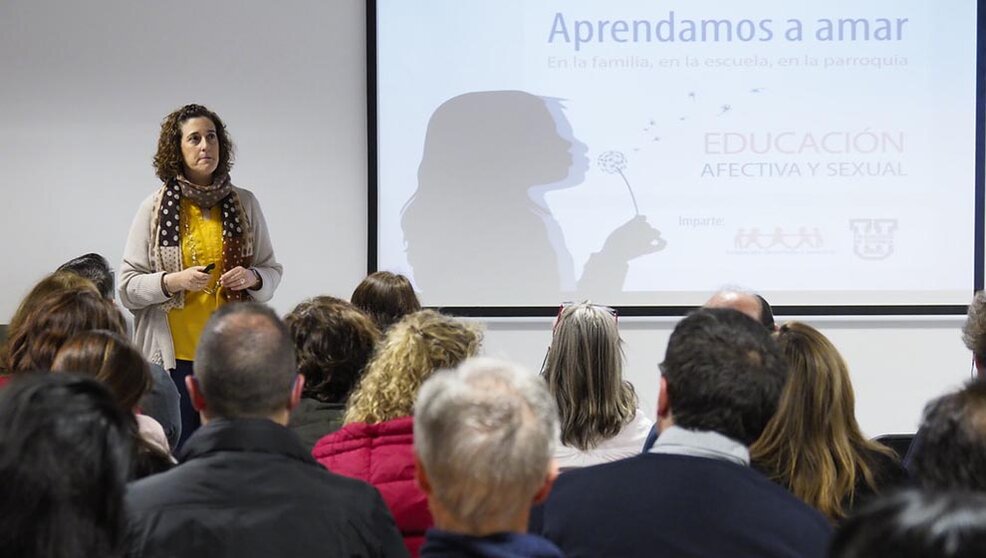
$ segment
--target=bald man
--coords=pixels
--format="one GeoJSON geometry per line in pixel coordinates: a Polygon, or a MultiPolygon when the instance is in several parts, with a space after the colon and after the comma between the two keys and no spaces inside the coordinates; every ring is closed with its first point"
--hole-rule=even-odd
{"type": "Polygon", "coordinates": [[[776,328],[771,307],[763,297],[754,293],[731,290],[723,290],[714,294],[703,306],[707,308],[726,308],[736,310],[763,324],[772,333],[776,328]]]}

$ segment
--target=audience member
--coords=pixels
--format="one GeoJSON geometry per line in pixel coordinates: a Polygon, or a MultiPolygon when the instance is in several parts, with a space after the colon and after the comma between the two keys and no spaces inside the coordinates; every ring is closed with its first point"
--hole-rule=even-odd
{"type": "Polygon", "coordinates": [[[968,308],[967,317],[962,330],[962,338],[965,345],[973,354],[973,362],[978,375],[982,376],[986,370],[986,291],[978,291],[968,308]]]}
{"type": "MultiPolygon", "coordinates": [[[[46,370],[50,364],[50,357],[36,363],[15,363],[10,360],[11,351],[16,343],[18,351],[26,351],[34,336],[32,331],[54,325],[55,330],[68,328],[63,335],[57,335],[48,341],[59,344],[77,331],[92,329],[81,322],[87,318],[83,315],[66,316],[38,315],[33,317],[30,331],[25,330],[25,321],[44,299],[56,293],[87,291],[99,294],[94,282],[77,273],[80,268],[72,264],[75,260],[63,265],[63,269],[47,276],[36,284],[23,300],[12,318],[8,331],[8,340],[0,352],[0,387],[10,377],[5,373],[16,372],[15,366],[28,370],[46,370]]],[[[170,443],[175,444],[180,433],[179,396],[167,373],[160,366],[152,365],[150,369],[154,382],[152,388],[141,402],[140,406],[144,413],[158,421],[164,429],[170,443]]],[[[86,304],[91,307],[104,307],[96,312],[102,314],[112,313],[120,320],[105,318],[106,322],[103,327],[122,334],[126,334],[126,325],[117,330],[116,323],[125,324],[125,319],[118,309],[112,312],[107,309],[114,303],[101,304],[88,298],[86,304]]],[[[106,268],[102,274],[95,265],[85,273],[105,277],[111,272],[106,268]]],[[[75,305],[69,304],[56,311],[71,312],[75,305]]],[[[84,257],[76,259],[92,263],[94,259],[84,257]]],[[[49,305],[46,312],[54,311],[49,305]]],[[[113,299],[102,296],[107,302],[113,299]]],[[[54,345],[55,352],[60,347],[54,345]]]]}
{"type": "Polygon", "coordinates": [[[392,518],[378,492],[367,484],[329,473],[319,466],[286,426],[290,411],[299,401],[305,379],[296,373],[296,362],[289,332],[272,310],[256,303],[237,303],[222,306],[206,324],[195,355],[194,376],[187,379],[187,388],[204,424],[188,440],[179,453],[181,464],[170,471],[132,483],[127,500],[132,517],[134,554],[142,557],[287,556],[401,556],[406,554],[392,518]]]}
{"type": "Polygon", "coordinates": [[[561,470],[613,461],[638,454],[653,424],[639,409],[636,394],[632,385],[623,379],[623,355],[615,310],[587,303],[563,306],[556,323],[542,373],[559,411],[561,427],[560,442],[554,456],[561,470]]]}
{"type": "MultiPolygon", "coordinates": [[[[973,367],[978,378],[986,378],[986,291],[979,291],[975,295],[967,310],[967,316],[962,329],[962,339],[965,345],[973,354],[973,367]]],[[[918,454],[922,452],[925,441],[926,433],[922,426],[914,436],[904,459],[904,466],[913,479],[917,474],[914,462],[918,454]]]]}
{"type": "MultiPolygon", "coordinates": [[[[7,337],[3,346],[0,350],[0,372],[8,375],[11,371],[9,360],[10,339],[14,337],[24,337],[18,334],[23,328],[25,319],[31,314],[41,300],[56,292],[66,291],[87,290],[98,292],[92,282],[78,275],[68,272],[56,272],[46,276],[35,285],[21,301],[11,318],[7,328],[7,337]]],[[[0,379],[0,387],[8,378],[4,374],[0,379]]]]}
{"type": "Polygon", "coordinates": [[[114,274],[105,258],[98,253],[89,253],[68,261],[57,268],[57,272],[69,272],[90,280],[94,284],[101,296],[109,300],[113,300],[114,282],[114,274]]]}
{"type": "Polygon", "coordinates": [[[402,275],[384,271],[378,271],[367,276],[356,288],[351,297],[351,303],[364,312],[373,319],[381,331],[385,331],[404,316],[421,310],[420,303],[408,278],[402,275]]]}
{"type": "Polygon", "coordinates": [[[835,533],[830,554],[831,558],[869,558],[882,557],[905,558],[980,558],[986,555],[986,495],[961,491],[929,492],[910,490],[881,498],[847,520],[835,533]]]}
{"type": "Polygon", "coordinates": [[[173,461],[170,455],[170,447],[162,426],[154,419],[140,413],[139,404],[152,382],[147,363],[133,345],[117,333],[103,330],[94,330],[77,334],[61,346],[53,361],[52,372],[76,372],[93,377],[108,387],[122,410],[135,414],[137,428],[133,432],[135,453],[133,471],[133,478],[142,478],[171,468],[173,461]]]}
{"type": "Polygon", "coordinates": [[[314,448],[313,455],[319,462],[333,472],[367,481],[379,488],[403,535],[406,546],[413,556],[417,556],[426,531],[433,523],[427,504],[427,498],[415,482],[413,471],[413,406],[421,384],[437,370],[454,367],[478,351],[481,341],[480,331],[470,324],[426,309],[407,316],[388,330],[359,385],[350,397],[342,429],[321,439],[314,448]]]}
{"type": "Polygon", "coordinates": [[[830,532],[826,518],[750,467],[748,447],[761,433],[775,411],[787,376],[786,364],[776,344],[763,326],[736,311],[725,309],[700,309],[682,320],[671,335],[662,369],[658,411],[662,433],[649,453],[606,464],[567,472],[559,477],[543,509],[542,533],[571,557],[608,556],[809,557],[824,556],[830,532]]]}
{"type": "MultiPolygon", "coordinates": [[[[702,308],[719,308],[736,310],[746,315],[760,323],[770,332],[775,332],[777,327],[774,318],[772,309],[768,302],[761,295],[738,290],[721,290],[716,293],[704,304],[702,308]]],[[[643,444],[643,453],[648,452],[656,441],[659,433],[658,425],[654,425],[643,444]]]]}
{"type": "Polygon", "coordinates": [[[702,307],[709,308],[727,308],[736,310],[752,318],[760,323],[769,331],[774,332],[776,327],[772,309],[766,299],[758,294],[737,290],[721,290],[713,295],[702,307]]]}
{"type": "Polygon", "coordinates": [[[832,522],[840,521],[867,499],[889,486],[903,483],[906,475],[896,455],[889,449],[864,437],[856,421],[854,395],[847,365],[834,345],[819,331],[804,323],[788,322],[780,328],[776,338],[789,367],[789,376],[777,411],[758,440],[750,448],[752,462],[770,478],[789,489],[794,495],[820,511],[832,522]]]}
{"type": "Polygon", "coordinates": [[[338,430],[342,427],[346,401],[363,372],[380,338],[380,332],[373,321],[349,302],[329,296],[323,296],[301,302],[285,319],[293,340],[298,362],[298,370],[306,379],[300,403],[292,412],[288,426],[297,433],[306,447],[311,448],[325,435],[338,430]]]}
{"type": "Polygon", "coordinates": [[[970,382],[960,390],[937,399],[926,407],[920,429],[924,440],[919,450],[912,454],[911,473],[918,484],[928,490],[965,490],[986,491],[986,380],[978,379],[970,382]]]}
{"type": "MultiPolygon", "coordinates": [[[[159,364],[150,363],[149,368],[153,384],[142,400],[140,405],[146,415],[155,418],[164,428],[169,443],[172,447],[178,443],[181,433],[180,398],[179,393],[166,370],[159,364]]],[[[68,272],[92,281],[101,295],[108,300],[114,300],[114,273],[104,257],[95,253],[89,253],[66,262],[58,268],[58,272],[68,272]]],[[[127,338],[131,338],[133,327],[132,315],[128,312],[122,312],[126,327],[127,338]]]]}
{"type": "Polygon", "coordinates": [[[57,290],[39,299],[8,339],[5,366],[10,373],[29,371],[45,371],[50,369],[56,353],[64,342],[77,333],[97,329],[104,329],[123,334],[125,328],[122,316],[113,303],[100,296],[87,280],[90,288],[57,290]]]}
{"type": "Polygon", "coordinates": [[[0,392],[0,550],[4,558],[31,558],[122,557],[125,552],[126,519],[123,500],[130,459],[129,417],[118,408],[107,389],[95,381],[68,374],[21,374],[0,392]]]}
{"type": "Polygon", "coordinates": [[[545,498],[557,474],[552,461],[552,451],[559,433],[557,410],[543,383],[533,373],[503,362],[487,359],[470,359],[457,369],[438,373],[422,385],[414,410],[416,470],[418,482],[427,495],[436,528],[428,530],[421,557],[473,556],[478,557],[562,557],[560,550],[547,540],[526,532],[531,505],[545,498]]]}

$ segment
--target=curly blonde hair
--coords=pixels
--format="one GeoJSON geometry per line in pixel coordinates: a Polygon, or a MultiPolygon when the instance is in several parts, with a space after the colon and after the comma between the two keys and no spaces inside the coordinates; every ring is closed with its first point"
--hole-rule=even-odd
{"type": "Polygon", "coordinates": [[[343,423],[363,422],[372,424],[411,415],[419,387],[437,370],[457,367],[460,362],[477,353],[482,341],[482,330],[476,325],[445,316],[431,310],[425,310],[408,315],[389,329],[359,384],[350,397],[343,423]]]}

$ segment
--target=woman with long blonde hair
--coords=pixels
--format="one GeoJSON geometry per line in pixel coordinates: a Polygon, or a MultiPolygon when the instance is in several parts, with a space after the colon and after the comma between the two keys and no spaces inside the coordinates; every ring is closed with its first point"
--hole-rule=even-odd
{"type": "Polygon", "coordinates": [[[471,324],[427,310],[407,315],[388,330],[357,387],[349,398],[342,429],[326,436],[317,443],[312,453],[317,460],[332,472],[359,479],[379,487],[412,556],[417,556],[426,530],[434,524],[427,505],[427,498],[417,485],[414,476],[413,429],[413,407],[419,388],[435,371],[453,368],[479,350],[482,338],[480,330],[471,324]]]}
{"type": "Polygon", "coordinates": [[[864,438],[855,418],[854,395],[846,363],[834,345],[815,328],[801,322],[789,322],[780,328],[777,339],[790,367],[790,373],[776,413],[760,437],[750,448],[752,462],[773,480],[786,487],[796,496],[817,509],[834,523],[840,521],[872,495],[904,479],[904,472],[893,450],[864,438]]]}
{"type": "Polygon", "coordinates": [[[567,469],[604,463],[639,454],[653,423],[638,408],[637,396],[632,385],[623,378],[623,355],[615,310],[586,302],[562,306],[553,331],[552,341],[541,372],[559,409],[561,438],[554,455],[560,469],[567,469]]]}

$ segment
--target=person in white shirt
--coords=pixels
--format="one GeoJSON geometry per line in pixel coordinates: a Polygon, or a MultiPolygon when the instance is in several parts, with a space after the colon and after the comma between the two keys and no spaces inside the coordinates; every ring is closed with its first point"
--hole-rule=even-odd
{"type": "Polygon", "coordinates": [[[632,385],[623,379],[623,355],[617,323],[617,312],[611,308],[585,302],[563,306],[554,327],[552,341],[541,372],[559,408],[561,435],[555,458],[561,470],[605,463],[639,454],[653,423],[639,410],[637,396],[632,385]]]}

